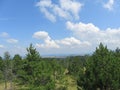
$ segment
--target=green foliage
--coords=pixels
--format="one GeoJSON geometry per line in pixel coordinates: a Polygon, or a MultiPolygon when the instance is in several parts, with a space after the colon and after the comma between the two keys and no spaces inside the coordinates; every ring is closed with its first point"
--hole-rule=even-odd
{"type": "Polygon", "coordinates": [[[106,46],[104,47],[102,43],[99,46],[99,48],[96,48],[96,50],[89,60],[88,60],[86,64],[86,68],[85,73],[80,73],[78,81],[77,80],[78,87],[82,87],[85,90],[97,90],[99,88],[101,90],[116,90],[120,89],[120,84],[119,86],[120,80],[120,68],[119,70],[120,64],[120,60],[117,60],[112,51],[108,50],[106,46]]]}
{"type": "Polygon", "coordinates": [[[3,61],[1,56],[0,59],[0,80],[3,80],[3,61]]]}
{"type": "Polygon", "coordinates": [[[97,47],[94,53],[90,56],[84,55],[86,56],[75,56],[64,58],[41,58],[40,54],[32,44],[27,48],[27,53],[25,58],[23,58],[18,54],[14,55],[13,60],[10,56],[9,52],[5,52],[4,54],[4,58],[0,57],[0,83],[4,81],[5,81],[5,89],[9,89],[7,87],[13,85],[9,82],[14,82],[15,85],[17,85],[17,89],[16,87],[15,90],[25,90],[72,90],[78,88],[78,90],[119,90],[120,88],[120,49],[118,48],[114,51],[109,50],[108,48],[101,43],[100,44],[98,48],[97,47]],[[7,85],[7,83],[11,84],[12,85],[7,85]]]}
{"type": "Polygon", "coordinates": [[[42,59],[39,54],[39,52],[37,52],[35,48],[34,48],[32,44],[31,43],[29,48],[27,48],[27,52],[29,53],[27,53],[25,61],[23,65],[24,65],[23,67],[23,71],[21,72],[22,76],[21,74],[21,79],[23,82],[23,84],[25,84],[29,86],[30,88],[30,89],[34,90],[32,89],[41,90],[53,90],[54,88],[54,80],[53,82],[51,75],[52,77],[49,63],[46,62],[42,60],[42,59]]]}
{"type": "Polygon", "coordinates": [[[68,68],[69,74],[73,75],[74,77],[78,77],[79,72],[81,72],[82,66],[83,68],[86,61],[86,58],[88,57],[80,56],[76,56],[74,57],[70,57],[68,62],[69,62],[68,68]]]}
{"type": "Polygon", "coordinates": [[[35,47],[34,49],[34,47],[31,43],[30,45],[27,49],[28,54],[27,52],[26,58],[28,61],[29,62],[36,61],[40,61],[40,56],[39,51],[38,53],[35,47]]]}
{"type": "Polygon", "coordinates": [[[12,84],[13,76],[12,67],[12,63],[11,58],[9,52],[5,52],[4,55],[3,68],[4,81],[5,85],[5,90],[7,89],[7,82],[10,82],[10,89],[12,89],[12,84]]]}
{"type": "Polygon", "coordinates": [[[12,76],[12,65],[11,58],[9,52],[5,52],[4,55],[3,69],[4,75],[4,79],[7,81],[11,80],[12,76]]]}
{"type": "Polygon", "coordinates": [[[3,65],[3,61],[1,56],[0,58],[0,70],[2,70],[3,65]]]}
{"type": "Polygon", "coordinates": [[[21,70],[22,69],[22,65],[23,63],[22,58],[19,54],[15,54],[17,55],[14,55],[13,60],[13,71],[15,75],[17,75],[20,69],[21,70]]]}
{"type": "Polygon", "coordinates": [[[34,75],[35,70],[34,69],[38,67],[38,64],[40,60],[40,55],[39,54],[33,46],[31,43],[28,49],[27,47],[27,52],[28,52],[26,56],[26,58],[23,64],[24,66],[23,67],[23,71],[21,72],[25,74],[21,76],[23,80],[25,80],[24,83],[26,82],[26,84],[34,84],[34,78],[35,80],[34,75]],[[24,77],[22,77],[22,76],[23,76],[24,77]]]}

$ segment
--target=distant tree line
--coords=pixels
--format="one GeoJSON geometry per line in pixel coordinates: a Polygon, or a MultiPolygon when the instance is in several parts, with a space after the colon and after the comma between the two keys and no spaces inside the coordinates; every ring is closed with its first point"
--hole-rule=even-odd
{"type": "Polygon", "coordinates": [[[12,57],[11,56],[9,52],[4,52],[4,57],[0,57],[0,83],[4,83],[4,86],[5,90],[9,89],[8,88],[8,83],[10,84],[9,88],[12,90],[68,90],[67,85],[63,79],[66,76],[72,76],[75,81],[76,81],[77,89],[80,90],[119,90],[120,88],[120,49],[118,48],[115,50],[109,50],[106,45],[105,47],[101,42],[99,46],[100,47],[97,47],[95,51],[92,55],[76,56],[71,56],[63,58],[42,58],[39,53],[36,49],[32,44],[25,50],[27,50],[27,54],[24,58],[17,54],[12,57]]]}

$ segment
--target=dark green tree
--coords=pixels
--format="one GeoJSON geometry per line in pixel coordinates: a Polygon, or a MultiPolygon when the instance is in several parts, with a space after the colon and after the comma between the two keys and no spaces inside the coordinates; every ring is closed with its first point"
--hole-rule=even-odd
{"type": "Polygon", "coordinates": [[[36,70],[34,69],[38,67],[38,63],[40,62],[40,55],[38,51],[37,53],[36,47],[35,49],[31,43],[30,45],[27,49],[27,53],[28,52],[26,56],[26,63],[25,70],[27,75],[26,79],[29,79],[27,80],[30,84],[34,84],[35,79],[36,77],[35,78],[34,73],[36,70]]]}
{"type": "Polygon", "coordinates": [[[12,89],[12,84],[13,76],[12,67],[12,63],[11,58],[9,52],[5,52],[4,55],[4,64],[3,68],[4,70],[4,74],[5,86],[5,90],[7,89],[7,82],[10,82],[10,89],[12,89]]]}
{"type": "Polygon", "coordinates": [[[23,64],[22,58],[19,54],[15,54],[17,55],[14,55],[13,60],[13,69],[14,75],[17,75],[19,71],[20,70],[21,70],[23,65],[22,62],[23,64]]]}
{"type": "MultiPolygon", "coordinates": [[[[21,59],[23,58],[18,54],[17,54],[15,55],[14,56],[12,61],[13,63],[13,72],[14,76],[13,74],[14,79],[13,77],[14,83],[15,85],[16,83],[21,84],[22,83],[21,79],[21,75],[22,77],[24,75],[23,71],[24,72],[23,68],[24,64],[23,62],[25,61],[21,59]]],[[[15,88],[15,87],[14,86],[14,88],[15,88]]]]}
{"type": "Polygon", "coordinates": [[[42,60],[42,58],[41,58],[39,53],[36,49],[31,43],[30,45],[27,49],[28,54],[27,52],[26,57],[24,64],[24,68],[23,66],[24,73],[22,77],[24,82],[26,82],[26,83],[30,88],[30,89],[34,90],[32,89],[39,90],[53,90],[54,86],[54,85],[53,81],[51,77],[52,76],[51,73],[50,67],[51,68],[49,64],[42,60]]]}
{"type": "Polygon", "coordinates": [[[4,80],[3,79],[3,60],[1,56],[0,57],[0,81],[4,80]]]}
{"type": "Polygon", "coordinates": [[[69,71],[69,75],[70,74],[77,78],[79,73],[84,66],[86,60],[84,60],[88,57],[82,56],[72,56],[74,57],[70,57],[68,71],[69,71]]]}
{"type": "MultiPolygon", "coordinates": [[[[86,64],[86,68],[85,73],[80,73],[79,78],[77,81],[78,88],[79,87],[81,87],[85,90],[98,90],[96,89],[105,90],[119,90],[120,88],[119,82],[120,78],[120,68],[119,70],[120,65],[120,61],[116,60],[116,58],[114,56],[113,52],[107,49],[107,46],[104,46],[101,42],[98,49],[97,47],[96,50],[87,62],[86,64]]],[[[80,90],[79,88],[77,89],[80,90]]]]}
{"type": "Polygon", "coordinates": [[[1,56],[0,57],[0,70],[2,70],[3,64],[3,60],[1,56]]]}

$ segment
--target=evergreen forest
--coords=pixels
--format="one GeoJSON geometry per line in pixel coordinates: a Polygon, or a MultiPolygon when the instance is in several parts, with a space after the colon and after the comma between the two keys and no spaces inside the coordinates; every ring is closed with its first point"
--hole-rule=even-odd
{"type": "Polygon", "coordinates": [[[115,50],[111,50],[109,49],[101,43],[99,45],[93,53],[89,55],[84,55],[61,57],[41,57],[40,54],[35,47],[31,44],[29,45],[27,49],[26,47],[27,53],[24,58],[18,54],[16,54],[12,57],[9,52],[5,51],[4,56],[0,56],[0,90],[120,90],[120,50],[117,46],[115,50]]]}

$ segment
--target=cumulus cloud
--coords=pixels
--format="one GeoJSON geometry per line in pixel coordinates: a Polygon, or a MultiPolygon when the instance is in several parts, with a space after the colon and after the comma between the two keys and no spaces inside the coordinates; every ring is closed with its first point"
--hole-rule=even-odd
{"type": "Polygon", "coordinates": [[[10,43],[15,44],[13,43],[18,43],[18,40],[14,39],[7,39],[7,42],[10,43]]]}
{"type": "Polygon", "coordinates": [[[64,38],[60,40],[56,40],[56,41],[62,48],[65,47],[73,48],[77,48],[83,45],[85,45],[89,46],[91,44],[89,42],[85,41],[83,42],[78,39],[77,39],[74,37],[66,37],[68,38],[64,38]]]}
{"type": "Polygon", "coordinates": [[[113,11],[113,8],[115,0],[109,0],[105,5],[104,3],[103,7],[111,11],[112,9],[113,11]]]}
{"type": "Polygon", "coordinates": [[[51,38],[48,34],[47,32],[43,31],[37,31],[39,32],[35,32],[33,35],[33,38],[39,39],[44,41],[44,43],[42,44],[38,44],[37,42],[36,46],[40,48],[59,48],[59,44],[58,46],[55,41],[51,39],[51,38]]]}
{"type": "Polygon", "coordinates": [[[78,39],[83,41],[87,41],[94,45],[96,45],[100,43],[100,42],[104,42],[102,43],[106,44],[112,48],[114,47],[115,48],[119,46],[120,46],[120,41],[119,43],[120,37],[120,28],[116,29],[113,29],[109,28],[105,30],[102,30],[93,24],[91,23],[86,24],[81,22],[79,23],[73,23],[68,21],[66,24],[68,30],[72,31],[74,37],[78,38],[78,39]]]}
{"type": "Polygon", "coordinates": [[[69,37],[71,38],[65,38],[61,40],[56,40],[56,42],[58,42],[60,44],[67,45],[67,46],[80,45],[81,42],[77,39],[73,37],[69,37]]]}
{"type": "Polygon", "coordinates": [[[73,48],[77,48],[77,49],[84,46],[87,47],[87,46],[91,46],[91,44],[87,41],[83,41],[83,42],[78,39],[74,37],[66,37],[68,38],[64,38],[60,40],[56,40],[56,44],[57,42],[59,44],[61,48],[70,48],[68,49],[73,48]]]}
{"type": "Polygon", "coordinates": [[[68,49],[73,48],[80,48],[78,47],[82,46],[86,47],[92,45],[87,41],[83,41],[83,42],[78,39],[77,39],[74,37],[68,37],[61,39],[57,39],[55,40],[51,39],[51,38],[47,32],[43,31],[37,31],[39,32],[35,32],[33,35],[33,38],[40,39],[38,40],[43,40],[43,43],[36,43],[36,47],[39,48],[44,48],[49,49],[53,48],[60,49],[58,50],[65,48],[63,49],[70,48],[68,49]]]}
{"type": "Polygon", "coordinates": [[[79,54],[92,53],[99,44],[101,42],[106,45],[111,49],[115,49],[115,48],[120,46],[120,28],[114,29],[110,28],[104,29],[106,30],[101,30],[100,28],[96,26],[92,23],[84,23],[80,22],[78,23],[74,23],[70,21],[68,21],[67,23],[66,21],[66,26],[69,31],[72,32],[71,36],[69,37],[67,37],[59,39],[53,39],[49,36],[48,32],[44,31],[40,31],[36,32],[33,34],[33,38],[35,38],[41,41],[42,39],[43,43],[36,43],[36,47],[43,51],[45,52],[43,53],[48,53],[50,54],[52,50],[52,54],[53,53],[61,54],[59,53],[66,54],[70,54],[74,53],[75,54],[79,54]]]}
{"type": "Polygon", "coordinates": [[[47,38],[47,40],[50,39],[51,39],[48,34],[47,32],[43,31],[39,31],[37,32],[36,32],[33,34],[33,38],[46,40],[47,38]]]}
{"type": "Polygon", "coordinates": [[[0,37],[5,37],[3,38],[9,37],[9,34],[6,32],[2,32],[0,35],[0,37]]]}
{"type": "Polygon", "coordinates": [[[59,0],[58,3],[59,4],[55,4],[51,1],[53,0],[40,0],[36,5],[38,8],[39,6],[40,11],[45,14],[46,18],[48,18],[50,21],[55,22],[57,17],[59,17],[63,18],[67,20],[70,19],[74,19],[78,20],[79,18],[79,13],[83,5],[84,4],[80,4],[82,3],[75,1],[77,0],[59,0]]]}
{"type": "Polygon", "coordinates": [[[52,48],[59,48],[59,44],[58,46],[54,40],[45,40],[44,44],[38,44],[37,42],[36,47],[41,48],[47,48],[45,49],[52,48]]]}

